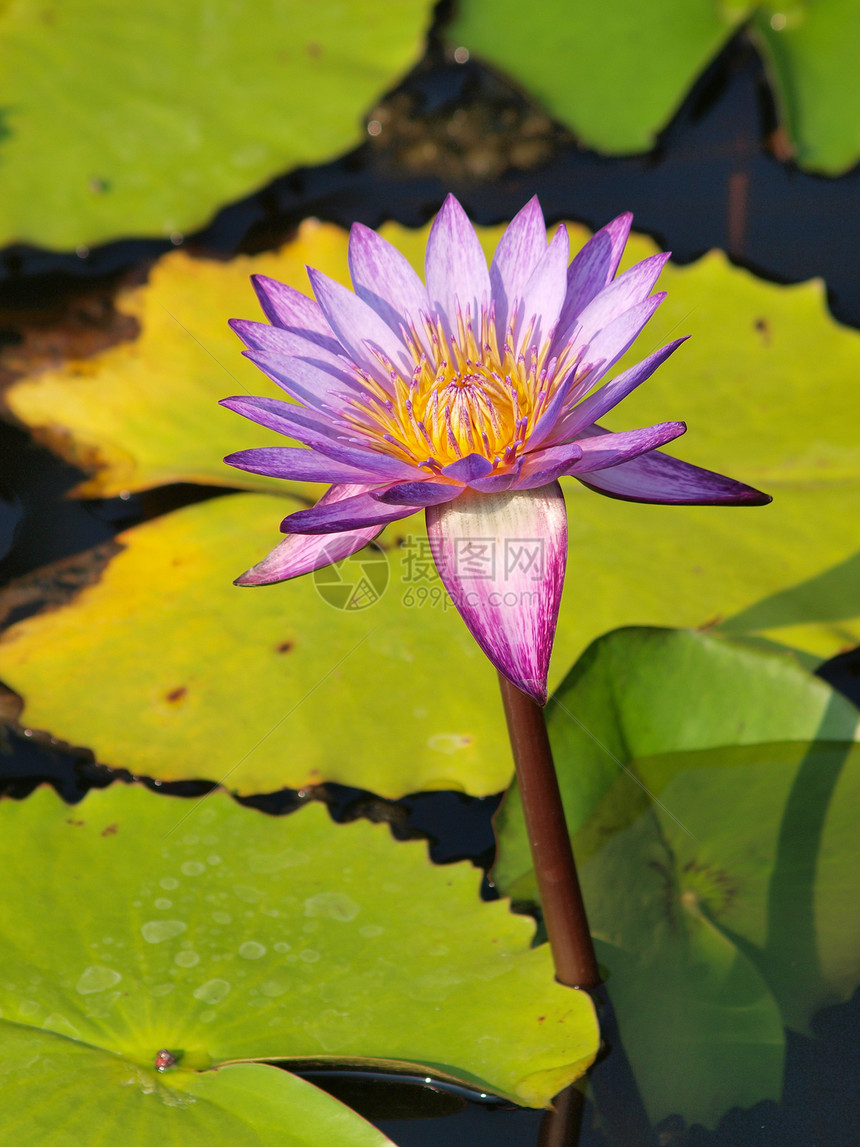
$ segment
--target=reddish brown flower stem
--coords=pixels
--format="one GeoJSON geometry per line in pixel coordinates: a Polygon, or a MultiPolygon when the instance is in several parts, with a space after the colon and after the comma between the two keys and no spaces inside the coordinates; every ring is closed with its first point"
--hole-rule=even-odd
{"type": "Polygon", "coordinates": [[[525,820],[543,914],[558,981],[569,986],[593,991],[601,981],[587,920],[551,752],[543,711],[534,701],[499,674],[500,684],[525,820]]]}

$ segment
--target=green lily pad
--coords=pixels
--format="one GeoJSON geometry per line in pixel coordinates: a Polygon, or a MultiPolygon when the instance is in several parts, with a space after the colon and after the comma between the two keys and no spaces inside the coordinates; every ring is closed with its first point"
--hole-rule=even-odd
{"type": "Polygon", "coordinates": [[[232,1064],[205,1073],[174,1069],[165,1076],[106,1051],[48,1032],[0,1020],[0,1077],[16,1098],[0,1110],[0,1133],[20,1147],[76,1147],[97,1135],[102,1142],[121,1142],[140,1147],[156,1142],[194,1147],[315,1147],[322,1142],[339,1147],[393,1147],[393,1142],[344,1105],[298,1077],[274,1067],[253,1063],[232,1064]]]}
{"type": "Polygon", "coordinates": [[[774,91],[779,116],[786,129],[800,165],[830,175],[838,175],[853,167],[860,157],[860,117],[856,114],[860,101],[860,78],[857,67],[857,44],[860,37],[860,11],[853,0],[792,0],[788,3],[772,0],[756,10],[751,27],[753,37],[764,59],[774,91]]]}
{"type": "Polygon", "coordinates": [[[447,33],[450,43],[468,48],[524,87],[587,145],[614,154],[648,151],[685,98],[694,81],[745,21],[751,21],[751,30],[767,64],[781,119],[802,165],[834,175],[848,169],[860,158],[860,127],[853,111],[860,99],[855,47],[860,30],[860,14],[853,0],[795,0],[758,4],[737,0],[663,0],[645,7],[634,0],[582,0],[574,5],[555,0],[527,9],[511,0],[462,0],[447,33]]]}
{"type": "MultiPolygon", "coordinates": [[[[151,1118],[180,1124],[218,1105],[242,1120],[293,1107],[292,1125],[308,1120],[308,1142],[384,1143],[307,1085],[221,1067],[237,1060],[401,1062],[538,1108],[588,1067],[598,1047],[597,1025],[589,996],[554,983],[548,950],[530,948],[534,923],[510,913],[505,902],[481,903],[478,873],[467,863],[439,868],[429,862],[423,842],[397,844],[385,826],[361,821],[337,827],[319,803],[277,819],[240,807],[221,791],[195,802],[156,797],[137,786],[115,785],[70,808],[44,788],[20,805],[4,801],[0,853],[8,887],[0,913],[5,963],[0,992],[2,1040],[10,1040],[0,1071],[15,1070],[25,1056],[44,1056],[45,1076],[36,1071],[30,1092],[61,1125],[68,1116],[68,1091],[88,1072],[89,1087],[117,1121],[145,1103],[151,1118]],[[178,1063],[159,1077],[152,1070],[159,1050],[168,1049],[178,1063]],[[346,1122],[342,1140],[324,1137],[325,1118],[346,1122]]],[[[18,1103],[0,1114],[0,1127],[20,1119],[18,1103]]]]}
{"type": "MultiPolygon", "coordinates": [[[[699,633],[637,629],[613,633],[593,644],[569,675],[549,709],[549,726],[563,797],[580,867],[589,915],[628,1052],[653,1119],[678,1111],[689,1121],[713,1125],[727,1107],[779,1096],[783,1055],[782,1023],[804,1030],[819,1007],[847,999],[860,981],[859,847],[853,825],[860,789],[858,711],[828,686],[799,667],[791,654],[766,652],[699,633]]],[[[499,845],[495,882],[518,900],[537,898],[516,786],[498,815],[499,845]]]]}
{"type": "MultiPolygon", "coordinates": [[[[308,576],[265,588],[238,588],[232,578],[279,541],[278,522],[296,503],[263,494],[240,494],[192,506],[118,535],[122,550],[93,584],[63,608],[26,619],[6,632],[0,647],[0,673],[7,684],[27,697],[26,722],[71,742],[91,747],[100,761],[161,779],[209,778],[244,794],[336,780],[394,798],[420,789],[463,789],[484,794],[499,791],[508,783],[511,767],[495,674],[441,591],[437,600],[417,597],[425,588],[400,582],[401,563],[409,551],[387,550],[392,577],[376,602],[354,610],[323,577],[308,576]]],[[[398,524],[407,539],[414,522],[398,524]]]]}
{"type": "Polygon", "coordinates": [[[419,59],[432,5],[426,0],[393,0],[383,5],[354,0],[347,5],[334,0],[309,5],[263,0],[237,5],[224,0],[194,0],[177,5],[164,0],[136,6],[131,14],[121,0],[23,0],[0,11],[0,162],[4,175],[0,228],[0,246],[16,240],[64,250],[127,235],[165,236],[201,227],[222,204],[251,193],[278,174],[298,165],[323,162],[362,142],[362,114],[419,59]]]}

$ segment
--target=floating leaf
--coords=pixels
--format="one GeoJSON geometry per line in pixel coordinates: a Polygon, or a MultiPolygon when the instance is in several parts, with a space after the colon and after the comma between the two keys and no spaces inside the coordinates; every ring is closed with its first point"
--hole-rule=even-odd
{"type": "Polygon", "coordinates": [[[802,166],[831,175],[841,174],[856,164],[860,155],[860,117],[856,114],[860,101],[860,78],[857,67],[857,45],[860,38],[860,10],[854,0],[793,0],[789,3],[772,0],[756,10],[751,29],[754,39],[764,58],[774,90],[779,115],[795,148],[797,161],[802,166]]]}
{"type": "MultiPolygon", "coordinates": [[[[588,909],[629,1055],[653,1119],[678,1111],[689,1121],[713,1125],[726,1108],[779,1097],[783,1056],[782,1021],[804,1030],[818,1008],[848,998],[860,980],[860,911],[859,847],[854,823],[860,788],[857,711],[823,682],[802,670],[789,653],[774,654],[695,633],[638,629],[616,632],[592,645],[566,679],[548,716],[568,822],[574,834],[588,909]]],[[[498,815],[499,849],[495,882],[516,898],[537,898],[516,787],[498,815]]]]}
{"type": "Polygon", "coordinates": [[[391,1141],[345,1106],[299,1077],[273,1067],[254,1063],[228,1065],[214,1071],[196,1072],[174,1069],[166,1076],[105,1051],[47,1031],[0,1020],[0,1074],[16,1101],[0,1108],[0,1130],[7,1140],[23,1147],[88,1143],[97,1135],[102,1142],[121,1142],[140,1147],[153,1143],[180,1143],[186,1147],[315,1147],[322,1142],[337,1147],[394,1147],[391,1141]]]}
{"type": "Polygon", "coordinates": [[[341,280],[348,275],[345,235],[341,229],[306,220],[295,239],[276,254],[236,258],[228,263],[191,258],[183,252],[174,252],[157,262],[146,285],[121,293],[116,306],[140,324],[139,338],[19,382],[4,395],[12,411],[69,461],[94,474],[76,493],[88,496],[108,497],[174,482],[191,482],[293,493],[315,500],[322,487],[316,484],[277,481],[227,467],[221,459],[238,448],[284,443],[283,437],[236,417],[217,403],[225,395],[246,392],[282,397],[284,393],[241,354],[242,345],[226,323],[231,316],[264,320],[248,278],[256,272],[289,282],[310,293],[304,265],[310,263],[341,280]]]}
{"type": "MultiPolygon", "coordinates": [[[[217,500],[162,527],[148,526],[137,557],[136,530],[123,536],[130,550],[112,580],[72,606],[18,626],[0,645],[0,677],[26,697],[26,722],[93,749],[101,760],[160,777],[223,777],[247,756],[227,782],[241,791],[336,779],[390,795],[445,785],[481,795],[506,787],[511,770],[493,676],[451,609],[430,561],[409,564],[427,543],[419,516],[387,530],[391,579],[384,602],[350,617],[324,606],[307,580],[278,588],[236,590],[228,583],[276,544],[278,523],[293,503],[217,500]],[[125,619],[121,632],[100,617],[106,592],[125,619]],[[190,574],[180,598],[169,593],[175,560],[190,574]],[[273,652],[298,634],[303,638],[287,659],[273,652]],[[373,635],[341,665],[336,663],[364,633],[373,635]],[[395,549],[396,538],[412,538],[412,546],[395,549]],[[164,699],[184,686],[179,704],[164,699]],[[345,705],[350,719],[330,720],[345,705]],[[285,713],[295,712],[266,739],[285,713]],[[210,570],[194,578],[192,565],[210,570]]],[[[573,480],[566,483],[571,548],[550,684],[600,634],[621,624],[720,625],[732,634],[788,644],[822,659],[860,640],[860,599],[853,525],[860,486],[860,450],[849,418],[860,361],[860,335],[828,318],[820,282],[784,289],[763,283],[713,252],[691,268],[666,267],[662,278],[669,293],[630,360],[687,331],[694,337],[609,419],[613,430],[684,417],[691,427],[677,451],[692,462],[729,473],[775,494],[774,505],[758,509],[646,506],[599,497],[573,480]]],[[[308,499],[317,487],[264,480],[221,465],[221,454],[276,438],[216,406],[216,399],[235,386],[205,347],[252,391],[267,392],[267,380],[241,357],[224,319],[256,312],[246,275],[256,270],[306,287],[305,261],[346,277],[346,234],[332,227],[306,224],[297,240],[275,255],[220,264],[173,255],[159,264],[149,285],[123,303],[141,317],[142,338],[56,372],[20,381],[7,395],[16,414],[76,457],[93,456],[101,468],[87,490],[105,494],[171,480],[257,484],[308,499]]],[[[382,230],[420,266],[427,233],[391,226],[382,230]]],[[[655,249],[648,239],[633,238],[627,259],[643,259],[655,249]]],[[[569,228],[575,249],[587,238],[583,228],[569,228]]],[[[480,237],[490,251],[500,232],[487,229],[480,237]]]]}
{"type": "Polygon", "coordinates": [[[0,246],[16,240],[64,250],[127,235],[165,236],[201,227],[219,206],[253,192],[276,175],[298,165],[319,163],[361,143],[361,115],[419,59],[432,5],[425,0],[391,0],[383,5],[355,0],[348,4],[327,0],[311,5],[269,0],[237,5],[224,0],[193,0],[179,4],[159,0],[129,9],[119,0],[28,0],[3,7],[0,16],[0,163],[4,172],[0,246]]]}
{"type": "MultiPolygon", "coordinates": [[[[277,541],[277,522],[292,507],[289,501],[265,495],[241,494],[194,505],[117,536],[124,549],[93,584],[63,609],[26,619],[7,632],[0,659],[5,682],[28,697],[26,721],[72,742],[92,747],[100,761],[164,779],[209,778],[245,794],[337,780],[395,798],[420,789],[461,789],[482,793],[499,792],[508,782],[511,769],[495,675],[444,596],[421,598],[400,580],[401,551],[388,551],[392,577],[374,605],[353,609],[320,574],[265,588],[236,588],[231,580],[277,541]]],[[[399,524],[405,537],[412,522],[399,524]]]]}
{"type": "Polygon", "coordinates": [[[855,48],[860,31],[860,13],[853,0],[795,0],[758,4],[737,0],[722,4],[712,0],[662,0],[646,7],[633,0],[581,0],[576,6],[555,0],[527,9],[511,0],[462,0],[447,35],[451,43],[467,47],[535,95],[552,115],[573,130],[584,144],[609,153],[641,152],[653,148],[658,132],[670,121],[695,80],[735,32],[750,18],[753,35],[766,61],[781,117],[803,165],[835,175],[845,170],[860,158],[860,127],[853,111],[860,99],[855,48]]]}
{"type": "MultiPolygon", "coordinates": [[[[183,1093],[229,1106],[231,1099],[247,1114],[256,1092],[271,1102],[299,1102],[293,1123],[314,1117],[318,1096],[286,1083],[280,1096],[270,1077],[249,1079],[244,1100],[240,1078],[192,1075],[234,1060],[402,1061],[538,1108],[585,1070],[597,1050],[597,1024],[589,996],[555,983],[547,947],[530,948],[534,922],[511,914],[504,902],[480,903],[478,874],[468,862],[439,869],[430,863],[423,842],[397,844],[385,826],[362,821],[336,827],[319,803],[278,819],[241,807],[220,791],[194,803],[156,797],[137,786],[114,785],[70,809],[44,788],[20,805],[4,801],[0,854],[8,885],[0,913],[6,968],[0,990],[3,1024],[61,1036],[77,1050],[67,1062],[75,1077],[90,1067],[103,1104],[129,1102],[103,1086],[139,1079],[142,1091],[160,1084],[151,1069],[161,1048],[175,1056],[180,1070],[163,1073],[164,1087],[181,1095],[170,1118],[184,1118],[183,1093]],[[94,1049],[113,1054],[107,1070],[94,1049]]],[[[51,1090],[64,1114],[72,1079],[51,1090]]],[[[357,1133],[344,1143],[383,1142],[357,1133]]],[[[6,1110],[0,1121],[20,1118],[6,1110]]]]}

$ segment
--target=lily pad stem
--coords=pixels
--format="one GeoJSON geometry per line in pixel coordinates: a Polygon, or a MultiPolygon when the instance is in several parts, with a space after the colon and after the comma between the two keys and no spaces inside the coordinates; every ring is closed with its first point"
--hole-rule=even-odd
{"type": "Polygon", "coordinates": [[[525,820],[543,914],[558,981],[566,985],[592,991],[600,984],[601,979],[589,929],[542,708],[499,673],[500,684],[525,820]]]}

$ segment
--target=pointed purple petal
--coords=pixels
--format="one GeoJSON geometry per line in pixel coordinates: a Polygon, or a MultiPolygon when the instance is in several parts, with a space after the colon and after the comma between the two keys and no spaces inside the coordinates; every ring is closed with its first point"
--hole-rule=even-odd
{"type": "Polygon", "coordinates": [[[305,359],[293,356],[286,357],[261,351],[247,350],[242,353],[288,394],[298,401],[322,412],[341,409],[356,393],[353,381],[345,371],[330,367],[318,366],[305,359]]]}
{"type": "Polygon", "coordinates": [[[772,501],[771,496],[734,479],[682,461],[657,451],[652,451],[625,463],[581,476],[579,480],[594,491],[617,499],[641,503],[679,505],[765,505],[772,501]]]}
{"type": "Polygon", "coordinates": [[[317,452],[381,478],[408,479],[421,471],[397,459],[360,446],[346,436],[337,424],[306,409],[281,400],[257,396],[235,396],[220,401],[220,404],[259,424],[310,446],[317,452]]]}
{"type": "MultiPolygon", "coordinates": [[[[530,341],[531,345],[539,346],[558,322],[566,294],[566,275],[569,256],[569,237],[565,228],[560,225],[524,288],[521,299],[521,311],[517,334],[518,340],[529,328],[534,315],[540,321],[534,326],[530,341]]],[[[526,350],[524,345],[517,349],[526,350]]]]}
{"type": "Polygon", "coordinates": [[[411,375],[412,363],[401,340],[372,308],[346,287],[318,271],[308,267],[308,273],[316,298],[332,329],[351,358],[360,366],[386,385],[390,385],[388,374],[371,348],[375,348],[397,368],[411,375]]]}
{"type": "Polygon", "coordinates": [[[583,367],[592,365],[593,369],[582,375],[580,382],[572,393],[574,400],[598,381],[627,351],[639,335],[666,296],[663,292],[648,297],[618,316],[592,339],[583,355],[583,367]]]}
{"type": "Polygon", "coordinates": [[[340,349],[330,327],[318,303],[293,287],[263,275],[255,274],[250,277],[265,316],[276,327],[283,328],[303,335],[315,343],[327,346],[334,354],[340,349]]]}
{"type": "Polygon", "coordinates": [[[568,269],[566,301],[559,322],[560,329],[570,330],[577,316],[613,278],[625,246],[633,217],[631,213],[624,213],[612,221],[594,235],[575,256],[568,269]]]}
{"type": "Polygon", "coordinates": [[[449,194],[433,224],[428,239],[425,258],[425,280],[432,307],[446,319],[448,334],[456,333],[458,304],[465,320],[467,307],[476,331],[482,310],[489,307],[490,293],[490,280],[485,256],[476,234],[463,209],[455,198],[449,194]]]}
{"type": "Polygon", "coordinates": [[[309,449],[298,447],[263,447],[248,449],[230,454],[223,459],[225,463],[247,472],[290,480],[335,483],[356,483],[381,480],[378,475],[371,475],[359,468],[336,461],[309,449]]]}
{"type": "Polygon", "coordinates": [[[546,249],[546,227],[537,196],[534,196],[517,214],[505,231],[496,249],[490,269],[490,276],[497,331],[503,340],[513,302],[521,296],[524,288],[546,249]]]}
{"type": "Polygon", "coordinates": [[[282,531],[287,533],[312,534],[330,534],[383,525],[410,515],[416,512],[416,505],[386,505],[371,493],[365,492],[342,500],[335,504],[318,504],[311,508],[295,512],[287,516],[281,524],[282,531]]]}
{"type": "MultiPolygon", "coordinates": [[[[361,549],[379,533],[381,528],[376,526],[334,535],[292,535],[284,540],[262,560],[237,579],[235,584],[241,586],[254,586],[272,584],[316,570],[347,557],[361,549]]],[[[366,491],[366,486],[353,484],[333,485],[322,497],[317,504],[330,504],[366,491]]]]}
{"type": "Polygon", "coordinates": [[[689,336],[684,336],[654,352],[639,363],[623,372],[575,406],[560,420],[559,431],[564,438],[572,438],[583,429],[591,425],[620,402],[651,375],[689,336]]]}
{"type": "Polygon", "coordinates": [[[342,370],[346,369],[347,361],[344,349],[332,334],[327,340],[320,339],[316,340],[316,336],[248,320],[230,319],[229,325],[249,349],[288,356],[302,356],[316,362],[342,370]]]}
{"type": "Polygon", "coordinates": [[[686,424],[682,422],[668,422],[649,427],[623,432],[601,432],[592,436],[580,438],[578,444],[582,449],[582,458],[572,463],[563,473],[574,476],[615,466],[649,452],[683,435],[686,431],[686,424]]]}
{"type": "Polygon", "coordinates": [[[596,335],[626,311],[647,298],[669,257],[669,253],[658,253],[633,266],[598,294],[592,302],[579,314],[575,324],[577,339],[590,343],[596,335]]]}
{"type": "Polygon", "coordinates": [[[349,244],[349,267],[356,295],[371,307],[395,333],[400,334],[401,323],[408,328],[410,320],[418,327],[421,315],[430,313],[430,301],[426,290],[418,275],[404,256],[374,231],[356,222],[351,229],[349,244]]]}
{"type": "Polygon", "coordinates": [[[529,489],[541,486],[557,480],[561,476],[568,473],[570,466],[582,457],[583,451],[580,443],[568,443],[534,452],[526,455],[517,488],[522,489],[529,489]]]}
{"type": "Polygon", "coordinates": [[[567,526],[563,495],[557,482],[536,490],[486,494],[468,491],[453,503],[426,509],[427,527],[440,575],[463,620],[490,661],[518,687],[541,704],[545,704],[547,676],[566,564],[567,526]]]}
{"type": "Polygon", "coordinates": [[[411,506],[417,508],[449,502],[463,494],[465,487],[452,484],[427,481],[399,483],[389,489],[374,495],[381,502],[387,505],[411,506]]]}
{"type": "Polygon", "coordinates": [[[505,472],[492,474],[485,478],[473,480],[469,485],[471,489],[480,491],[489,494],[501,493],[517,485],[523,467],[523,459],[519,458],[511,469],[505,472]]]}
{"type": "Polygon", "coordinates": [[[475,453],[471,453],[442,468],[442,475],[469,484],[476,480],[486,478],[492,471],[493,465],[487,458],[475,453]]]}

